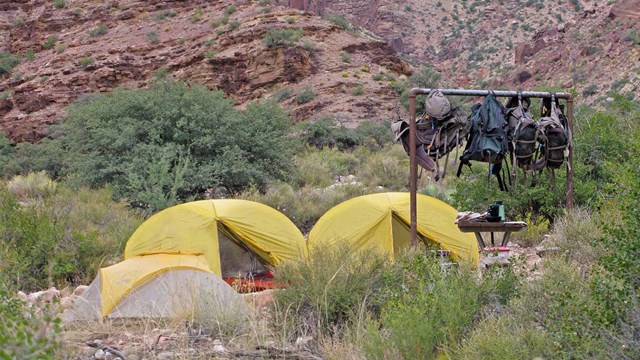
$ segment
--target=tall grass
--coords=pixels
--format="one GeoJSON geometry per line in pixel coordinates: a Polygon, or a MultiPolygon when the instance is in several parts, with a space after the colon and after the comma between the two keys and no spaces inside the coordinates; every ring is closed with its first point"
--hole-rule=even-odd
{"type": "Polygon", "coordinates": [[[381,276],[387,262],[387,257],[374,249],[354,252],[347,243],[338,242],[336,246],[324,248],[318,247],[312,248],[308,259],[285,263],[277,268],[277,281],[288,284],[287,288],[276,293],[276,302],[274,312],[274,326],[284,339],[295,339],[301,335],[338,335],[348,328],[350,323],[362,315],[364,310],[371,304],[373,292],[379,287],[381,276]]]}

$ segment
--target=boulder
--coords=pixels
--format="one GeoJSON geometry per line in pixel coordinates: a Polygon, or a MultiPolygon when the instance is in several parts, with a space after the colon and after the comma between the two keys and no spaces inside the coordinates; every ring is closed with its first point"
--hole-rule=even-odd
{"type": "Polygon", "coordinates": [[[640,19],[640,0],[621,0],[612,6],[608,15],[609,19],[619,19],[624,21],[629,20],[636,20],[640,19]]]}

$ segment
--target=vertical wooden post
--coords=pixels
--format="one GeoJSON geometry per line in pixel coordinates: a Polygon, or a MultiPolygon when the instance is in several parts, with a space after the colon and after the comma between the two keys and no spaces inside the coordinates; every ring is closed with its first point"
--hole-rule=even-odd
{"type": "Polygon", "coordinates": [[[574,131],[573,126],[573,122],[574,118],[573,113],[573,98],[571,95],[567,100],[567,118],[570,136],[569,140],[571,145],[568,149],[568,156],[567,177],[566,204],[567,208],[571,209],[574,205],[574,181],[573,177],[574,173],[573,164],[573,135],[574,131]]]}
{"type": "Polygon", "coordinates": [[[417,247],[417,198],[416,194],[417,190],[417,171],[416,148],[416,135],[417,131],[416,124],[416,94],[412,88],[409,95],[409,140],[410,172],[409,179],[410,201],[410,211],[411,233],[411,242],[414,249],[417,247]]]}

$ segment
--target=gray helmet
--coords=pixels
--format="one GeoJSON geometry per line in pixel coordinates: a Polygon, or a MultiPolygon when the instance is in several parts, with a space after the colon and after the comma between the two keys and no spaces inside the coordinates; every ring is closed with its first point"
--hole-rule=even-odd
{"type": "Polygon", "coordinates": [[[451,109],[451,105],[448,100],[440,90],[433,90],[428,96],[425,101],[425,111],[428,116],[438,119],[443,119],[450,113],[451,109]]]}

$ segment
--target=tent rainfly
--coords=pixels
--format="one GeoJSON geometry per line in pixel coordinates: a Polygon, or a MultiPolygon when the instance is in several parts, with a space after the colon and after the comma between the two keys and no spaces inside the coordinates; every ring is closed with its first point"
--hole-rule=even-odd
{"type": "Polygon", "coordinates": [[[224,278],[243,276],[263,270],[264,266],[275,265],[284,260],[294,259],[306,256],[307,252],[304,237],[294,224],[282,213],[266,205],[251,201],[234,199],[218,199],[197,201],[174,206],[157,213],[144,222],[128,240],[125,250],[125,259],[154,254],[180,254],[203,255],[206,263],[213,273],[224,278]]]}
{"type": "MultiPolygon", "coordinates": [[[[410,225],[410,193],[379,193],[354,198],[337,205],[324,214],[314,226],[308,236],[308,246],[328,246],[339,241],[347,241],[353,248],[360,249],[374,245],[381,248],[392,256],[411,246],[410,225]]],[[[477,242],[473,234],[460,232],[455,222],[457,211],[453,207],[438,199],[429,196],[417,194],[417,231],[420,238],[436,244],[445,250],[449,250],[453,259],[478,264],[479,259],[477,242]]]]}
{"type": "Polygon", "coordinates": [[[186,318],[204,312],[212,316],[225,316],[229,314],[246,314],[248,310],[240,295],[229,285],[210,270],[204,256],[156,254],[155,255],[135,257],[100,270],[98,275],[73,306],[64,313],[63,318],[68,321],[126,317],[147,318],[171,318],[175,317],[186,318]]]}

